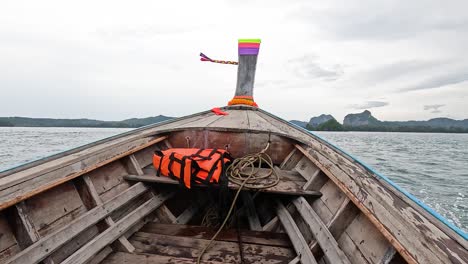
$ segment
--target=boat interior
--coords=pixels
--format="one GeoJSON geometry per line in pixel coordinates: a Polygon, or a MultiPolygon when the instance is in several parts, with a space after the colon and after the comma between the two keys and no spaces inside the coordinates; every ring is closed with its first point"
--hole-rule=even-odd
{"type": "MultiPolygon", "coordinates": [[[[267,152],[274,164],[274,171],[281,179],[275,187],[258,191],[245,189],[240,193],[235,212],[212,246],[203,256],[203,263],[261,263],[295,263],[310,257],[320,263],[328,253],[361,263],[375,263],[385,259],[400,260],[399,255],[380,233],[371,229],[372,225],[337,186],[305,155],[307,149],[294,139],[278,135],[274,129],[269,129],[267,120],[246,125],[252,131],[234,131],[226,128],[229,122],[244,130],[238,121],[247,121],[240,114],[253,120],[260,117],[256,111],[230,110],[226,117],[209,114],[185,124],[186,130],[180,123],[174,131],[125,140],[121,137],[57,159],[68,158],[67,162],[54,163],[55,159],[43,163],[42,173],[58,173],[64,170],[78,170],[77,174],[51,188],[14,204],[1,212],[0,223],[3,231],[0,241],[2,260],[11,263],[147,263],[193,263],[204,244],[209,241],[219,226],[223,209],[229,206],[237,185],[229,184],[230,191],[222,193],[218,186],[195,185],[190,189],[182,187],[178,182],[166,177],[157,177],[152,161],[153,151],[171,148],[216,148],[227,149],[233,157],[240,157],[263,149],[270,142],[267,152]],[[311,246],[312,255],[297,256],[294,243],[311,246]],[[251,127],[261,125],[261,130],[251,127]],[[210,125],[218,129],[210,130],[210,125]]],[[[35,186],[34,177],[27,181],[28,188],[35,186]]],[[[259,168],[258,173],[264,173],[269,168],[259,168]]]]}
{"type": "MultiPolygon", "coordinates": [[[[40,160],[0,173],[0,263],[195,263],[206,245],[210,244],[201,257],[201,263],[411,263],[415,256],[421,259],[443,263],[448,255],[446,247],[421,236],[422,231],[458,243],[459,256],[464,257],[463,241],[455,235],[446,235],[444,227],[431,220],[424,211],[416,209],[364,169],[322,141],[259,109],[248,107],[225,107],[228,115],[220,116],[209,111],[138,129],[40,160]],[[241,188],[233,210],[224,227],[210,243],[225,217],[239,186],[231,182],[227,186],[199,184],[188,189],[169,177],[157,176],[152,161],[154,151],[175,148],[215,148],[228,150],[234,158],[263,151],[265,147],[273,163],[271,167],[262,165],[254,171],[258,174],[267,173],[272,169],[280,181],[272,187],[260,189],[241,188]],[[398,231],[421,238],[406,244],[393,239],[397,234],[386,225],[399,225],[398,231]],[[413,228],[410,221],[395,211],[402,209],[413,214],[417,228],[413,228]],[[413,246],[419,243],[425,244],[430,250],[413,246]],[[384,200],[391,196],[393,200],[390,205],[384,200]],[[353,175],[339,180],[339,175],[353,175]],[[400,203],[400,208],[395,208],[396,200],[400,203]]],[[[457,246],[454,242],[449,249],[456,253],[457,246]]],[[[265,184],[272,179],[264,178],[265,184]]]]}

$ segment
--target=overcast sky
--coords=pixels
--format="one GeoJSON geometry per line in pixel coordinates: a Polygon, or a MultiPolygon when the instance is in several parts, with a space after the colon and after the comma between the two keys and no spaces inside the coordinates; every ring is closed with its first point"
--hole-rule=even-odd
{"type": "Polygon", "coordinates": [[[159,115],[180,116],[224,105],[233,97],[236,83],[237,66],[200,62],[198,54],[202,52],[215,59],[237,60],[237,38],[262,38],[254,96],[260,107],[284,118],[304,120],[323,113],[332,114],[341,122],[345,114],[360,112],[367,108],[380,120],[426,119],[443,116],[459,119],[468,119],[468,1],[430,1],[422,0],[400,1],[244,1],[73,1],[0,1],[0,116],[17,116],[67,118],[89,118],[111,120],[159,115]]]}

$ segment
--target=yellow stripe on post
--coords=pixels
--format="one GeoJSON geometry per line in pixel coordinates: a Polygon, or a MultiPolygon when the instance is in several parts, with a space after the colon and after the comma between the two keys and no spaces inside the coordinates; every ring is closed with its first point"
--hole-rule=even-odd
{"type": "Polygon", "coordinates": [[[261,39],[239,39],[238,42],[241,43],[261,43],[261,39]]]}

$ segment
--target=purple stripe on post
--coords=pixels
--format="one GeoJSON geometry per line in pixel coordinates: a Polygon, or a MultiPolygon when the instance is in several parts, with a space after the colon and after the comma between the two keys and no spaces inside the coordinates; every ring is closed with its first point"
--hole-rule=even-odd
{"type": "Polygon", "coordinates": [[[259,48],[239,48],[239,55],[258,55],[259,52],[259,48]]]}

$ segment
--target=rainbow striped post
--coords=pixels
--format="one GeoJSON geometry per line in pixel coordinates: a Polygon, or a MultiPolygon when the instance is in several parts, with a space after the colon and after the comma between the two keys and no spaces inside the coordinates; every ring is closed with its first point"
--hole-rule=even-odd
{"type": "Polygon", "coordinates": [[[236,92],[234,98],[228,102],[228,105],[239,105],[239,104],[252,106],[257,107],[258,106],[253,99],[253,92],[257,58],[259,51],[261,40],[259,39],[239,39],[238,46],[239,59],[238,64],[238,70],[236,92]]]}

